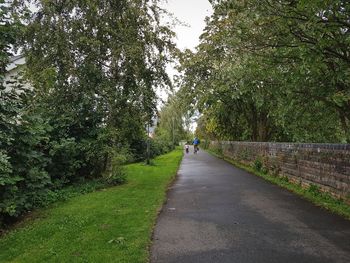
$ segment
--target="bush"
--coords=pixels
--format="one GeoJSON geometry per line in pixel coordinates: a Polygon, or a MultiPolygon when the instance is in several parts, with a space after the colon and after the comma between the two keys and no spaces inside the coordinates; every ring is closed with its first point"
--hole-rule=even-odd
{"type": "Polygon", "coordinates": [[[150,152],[151,158],[164,154],[172,150],[173,148],[173,147],[172,143],[161,139],[162,138],[158,138],[154,139],[151,139],[150,143],[150,152]]]}
{"type": "Polygon", "coordinates": [[[282,182],[289,183],[289,179],[288,176],[283,176],[281,177],[280,178],[280,179],[282,182]]]}
{"type": "MultiPolygon", "coordinates": [[[[45,206],[58,200],[63,200],[70,195],[72,185],[76,188],[81,184],[89,189],[79,189],[80,192],[89,191],[96,187],[86,182],[98,180],[101,185],[116,185],[126,182],[125,172],[122,165],[132,161],[145,158],[146,148],[146,140],[140,134],[141,138],[133,137],[131,142],[119,138],[120,132],[114,127],[103,127],[92,122],[75,124],[68,116],[52,116],[40,108],[31,109],[26,102],[29,96],[29,91],[24,91],[20,95],[16,92],[3,92],[0,88],[0,124],[1,128],[0,135],[0,224],[13,222],[20,215],[37,207],[45,206]]],[[[164,153],[171,149],[167,143],[151,140],[151,157],[164,153]]]]}
{"type": "Polygon", "coordinates": [[[82,158],[82,153],[77,142],[76,142],[75,138],[61,138],[58,140],[52,141],[50,144],[49,156],[52,160],[48,167],[48,171],[53,181],[56,188],[60,188],[67,184],[71,182],[77,174],[78,170],[82,167],[84,162],[82,158]]]}
{"type": "Polygon", "coordinates": [[[263,166],[262,161],[260,159],[256,159],[254,162],[253,167],[256,171],[261,171],[261,170],[263,166]]]}
{"type": "MultiPolygon", "coordinates": [[[[104,185],[115,185],[125,182],[125,175],[121,166],[124,163],[130,161],[131,157],[127,150],[119,149],[119,154],[114,145],[110,143],[111,139],[107,136],[103,136],[104,130],[100,128],[96,136],[79,140],[73,137],[57,136],[57,132],[45,121],[39,115],[22,113],[20,121],[7,123],[9,127],[6,133],[0,134],[3,139],[0,143],[1,148],[0,153],[0,224],[11,222],[25,212],[37,207],[45,206],[55,201],[64,199],[62,189],[66,189],[68,185],[77,184],[84,184],[98,177],[104,185]],[[106,176],[102,178],[105,171],[109,171],[106,176]]],[[[0,124],[5,122],[1,118],[0,124]]]]}
{"type": "Polygon", "coordinates": [[[264,174],[268,174],[269,171],[267,167],[263,166],[261,169],[261,172],[264,174]]]}
{"type": "Polygon", "coordinates": [[[309,192],[315,195],[319,195],[321,193],[320,190],[319,186],[312,184],[311,183],[308,189],[308,193],[309,192]]]}
{"type": "Polygon", "coordinates": [[[37,201],[46,195],[46,191],[52,184],[51,179],[46,169],[50,160],[44,155],[47,148],[47,133],[49,126],[38,116],[34,115],[30,116],[23,114],[20,120],[14,123],[8,131],[6,135],[8,139],[8,143],[0,145],[3,147],[0,156],[0,168],[1,172],[0,177],[0,220],[2,221],[13,217],[17,217],[25,211],[29,210],[36,206],[37,201]]]}
{"type": "MultiPolygon", "coordinates": [[[[157,138],[149,138],[150,148],[150,158],[154,158],[155,157],[166,153],[174,149],[174,147],[171,142],[170,142],[159,137],[155,137],[157,138]]],[[[147,147],[148,139],[145,138],[144,140],[140,140],[137,144],[137,148],[134,143],[134,145],[132,145],[132,154],[134,158],[134,161],[142,161],[147,159],[147,147]]]]}
{"type": "Polygon", "coordinates": [[[46,189],[45,191],[45,195],[41,195],[41,199],[39,196],[36,200],[35,207],[44,207],[58,201],[64,201],[76,196],[83,194],[89,193],[102,188],[108,186],[104,180],[98,179],[94,179],[96,180],[90,180],[82,182],[78,184],[73,184],[65,187],[61,189],[54,189],[56,190],[46,189]]]}
{"type": "Polygon", "coordinates": [[[124,183],[126,180],[126,174],[123,166],[122,165],[131,161],[133,158],[128,149],[124,148],[121,148],[119,152],[115,151],[114,150],[113,154],[108,162],[108,165],[106,170],[103,175],[103,178],[107,184],[112,185],[116,185],[124,183]]]}
{"type": "MultiPolygon", "coordinates": [[[[204,149],[208,149],[210,145],[210,142],[212,141],[208,140],[202,140],[201,145],[202,148],[204,149]]],[[[187,144],[191,144],[190,140],[189,142],[188,140],[187,144]]]]}
{"type": "Polygon", "coordinates": [[[120,184],[125,183],[126,179],[126,174],[124,169],[122,166],[118,166],[113,169],[112,172],[106,174],[104,177],[105,180],[108,185],[116,185],[120,184]]]}

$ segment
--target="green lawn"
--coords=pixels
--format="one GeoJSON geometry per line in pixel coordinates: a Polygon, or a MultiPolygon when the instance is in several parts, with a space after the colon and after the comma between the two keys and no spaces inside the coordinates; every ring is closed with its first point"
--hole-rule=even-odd
{"type": "Polygon", "coordinates": [[[142,262],[147,262],[149,257],[148,251],[152,230],[159,210],[165,198],[165,192],[168,185],[174,177],[182,157],[182,150],[176,150],[168,154],[155,158],[153,166],[146,166],[142,164],[132,164],[127,166],[128,182],[124,185],[106,189],[73,198],[63,203],[59,203],[50,208],[42,210],[36,213],[36,219],[25,222],[24,226],[12,231],[0,239],[0,262],[125,262],[131,263],[142,262]]]}

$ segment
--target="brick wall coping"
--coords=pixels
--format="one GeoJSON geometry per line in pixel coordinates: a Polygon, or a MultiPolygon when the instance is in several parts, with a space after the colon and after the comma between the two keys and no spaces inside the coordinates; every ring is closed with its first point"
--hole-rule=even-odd
{"type": "Polygon", "coordinates": [[[342,144],[322,143],[299,143],[269,142],[257,142],[237,141],[216,141],[222,144],[236,144],[247,145],[251,144],[252,145],[256,145],[267,146],[277,148],[302,148],[317,149],[338,150],[350,151],[350,144],[342,144]]]}

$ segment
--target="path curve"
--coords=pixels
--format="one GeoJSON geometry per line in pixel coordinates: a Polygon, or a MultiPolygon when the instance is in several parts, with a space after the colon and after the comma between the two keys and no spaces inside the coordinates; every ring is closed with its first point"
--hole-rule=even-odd
{"type": "Polygon", "coordinates": [[[151,250],[151,263],[183,263],[192,262],[201,263],[225,262],[274,263],[287,262],[310,263],[350,262],[350,221],[341,218],[313,205],[288,191],[241,170],[222,160],[201,151],[196,156],[192,152],[185,155],[179,170],[177,180],[169,192],[167,204],[163,208],[155,228],[151,250]]]}

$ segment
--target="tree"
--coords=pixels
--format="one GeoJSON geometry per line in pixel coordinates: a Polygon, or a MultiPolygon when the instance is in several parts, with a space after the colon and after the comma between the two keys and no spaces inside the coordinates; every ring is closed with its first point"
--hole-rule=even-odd
{"type": "MultiPolygon", "coordinates": [[[[26,37],[26,55],[28,59],[28,72],[36,91],[35,103],[41,105],[41,110],[53,127],[52,137],[56,156],[61,166],[71,167],[70,173],[95,176],[101,173],[111,161],[116,147],[129,147],[134,154],[140,154],[137,147],[141,144],[145,137],[144,123],[149,122],[156,109],[156,100],[155,87],[169,86],[170,82],[165,70],[166,63],[171,59],[170,54],[175,47],[172,41],[173,33],[168,27],[161,24],[159,16],[163,11],[158,6],[158,1],[133,0],[115,1],[108,0],[84,2],[76,0],[68,2],[37,1],[39,10],[29,22],[26,37]],[[71,156],[68,160],[64,156],[71,156]]],[[[51,169],[51,173],[61,176],[60,169],[51,169]]],[[[60,167],[54,163],[52,167],[60,167]]]]}
{"type": "Polygon", "coordinates": [[[178,145],[181,139],[187,139],[187,133],[185,129],[186,115],[185,108],[181,106],[181,100],[175,95],[169,97],[167,104],[164,105],[160,112],[159,124],[156,130],[156,134],[159,140],[167,142],[171,142],[172,146],[178,145]]]}
{"type": "Polygon", "coordinates": [[[206,117],[204,118],[209,132],[219,138],[239,140],[316,141],[341,141],[348,139],[348,117],[349,103],[348,95],[349,88],[348,63],[349,45],[345,44],[349,41],[347,22],[349,5],[344,1],[314,1],[310,2],[300,1],[269,1],[244,0],[240,1],[212,1],[214,13],[208,21],[195,55],[187,52],[183,55],[182,66],[184,77],[182,89],[196,99],[196,105],[206,117]]]}
{"type": "Polygon", "coordinates": [[[172,41],[173,33],[168,27],[161,24],[160,17],[163,10],[158,7],[158,1],[139,0],[107,1],[33,1],[38,9],[29,17],[23,1],[8,1],[0,3],[1,18],[0,25],[1,48],[0,59],[0,128],[0,224],[5,219],[16,217],[24,212],[58,198],[57,191],[66,185],[96,178],[110,184],[120,183],[123,179],[119,163],[144,155],[142,144],[146,137],[144,124],[150,121],[156,110],[156,88],[169,86],[170,82],[165,70],[166,63],[172,59],[172,53],[175,47],[172,41]],[[11,90],[4,89],[3,80],[7,64],[15,46],[23,47],[27,60],[26,77],[33,87],[33,91],[16,86],[11,90]]]}

